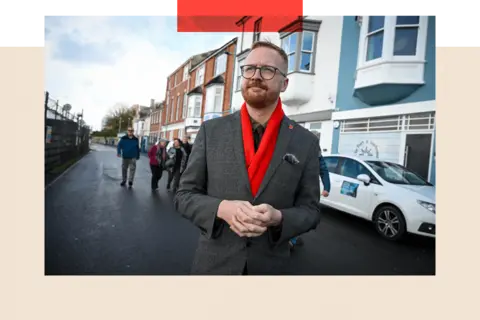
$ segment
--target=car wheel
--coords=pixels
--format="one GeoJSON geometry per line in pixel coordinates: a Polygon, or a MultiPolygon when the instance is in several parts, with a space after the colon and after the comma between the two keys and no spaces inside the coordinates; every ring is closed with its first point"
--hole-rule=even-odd
{"type": "Polygon", "coordinates": [[[382,206],[375,212],[373,221],[376,231],[385,239],[389,240],[394,241],[398,240],[403,237],[406,231],[406,222],[404,217],[402,213],[396,208],[392,206],[382,206]]]}

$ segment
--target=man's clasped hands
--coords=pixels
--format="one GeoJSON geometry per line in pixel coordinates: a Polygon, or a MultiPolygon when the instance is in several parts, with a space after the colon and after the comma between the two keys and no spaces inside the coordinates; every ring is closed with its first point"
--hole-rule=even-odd
{"type": "Polygon", "coordinates": [[[267,204],[253,205],[247,201],[229,200],[223,200],[218,208],[217,217],[223,220],[229,224],[231,230],[241,237],[256,237],[261,235],[266,231],[268,227],[272,227],[280,225],[282,221],[282,213],[278,210],[267,204]]]}

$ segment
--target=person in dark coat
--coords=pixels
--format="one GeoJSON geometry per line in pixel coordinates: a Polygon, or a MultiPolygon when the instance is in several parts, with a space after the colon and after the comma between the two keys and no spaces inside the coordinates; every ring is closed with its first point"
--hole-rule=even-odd
{"type": "Polygon", "coordinates": [[[122,157],[122,179],[121,186],[125,186],[127,181],[127,172],[129,172],[128,178],[128,182],[130,187],[132,186],[136,170],[136,162],[140,157],[140,151],[139,140],[134,134],[133,128],[129,127],[127,130],[127,134],[122,137],[118,143],[117,148],[117,157],[122,157]]]}
{"type": "Polygon", "coordinates": [[[284,113],[280,93],[287,89],[288,56],[283,49],[269,42],[256,41],[252,46],[241,68],[242,81],[241,90],[245,101],[238,112],[206,121],[201,124],[188,161],[188,165],[180,180],[180,185],[174,199],[174,205],[177,212],[190,221],[201,233],[190,273],[197,275],[282,275],[291,272],[289,240],[316,228],[320,221],[319,146],[319,139],[306,129],[287,117],[284,113]]]}
{"type": "Polygon", "coordinates": [[[187,153],[183,147],[183,144],[181,140],[175,137],[173,146],[168,151],[168,156],[169,158],[167,166],[170,169],[171,175],[169,175],[169,180],[167,184],[167,190],[169,190],[172,185],[172,191],[175,193],[178,189],[180,178],[187,165],[187,153]]]}
{"type": "Polygon", "coordinates": [[[184,136],[182,140],[183,146],[187,154],[187,159],[190,156],[191,150],[192,149],[191,138],[190,136],[184,136]]]}

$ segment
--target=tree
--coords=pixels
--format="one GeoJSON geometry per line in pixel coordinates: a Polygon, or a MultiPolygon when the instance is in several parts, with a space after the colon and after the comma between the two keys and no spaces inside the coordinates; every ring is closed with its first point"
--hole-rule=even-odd
{"type": "Polygon", "coordinates": [[[118,104],[112,108],[109,112],[106,117],[106,127],[108,127],[110,131],[115,133],[114,136],[119,132],[126,131],[127,127],[132,125],[132,121],[135,116],[135,110],[132,109],[124,105],[118,104]]]}

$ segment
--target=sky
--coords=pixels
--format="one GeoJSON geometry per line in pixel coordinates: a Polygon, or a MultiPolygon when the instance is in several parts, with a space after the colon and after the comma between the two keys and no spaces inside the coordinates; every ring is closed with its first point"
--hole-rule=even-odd
{"type": "Polygon", "coordinates": [[[71,104],[74,113],[84,111],[84,121],[96,130],[100,130],[102,118],[117,104],[133,105],[138,104],[149,106],[151,98],[161,102],[165,96],[166,80],[169,75],[192,55],[218,48],[239,35],[234,33],[176,33],[176,17],[98,17],[46,17],[45,24],[45,90],[49,92],[51,98],[58,99],[60,105],[71,104]]]}

